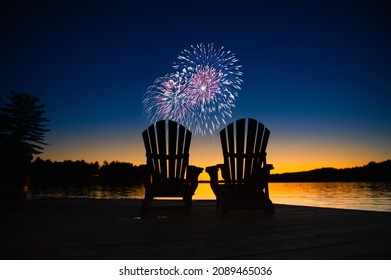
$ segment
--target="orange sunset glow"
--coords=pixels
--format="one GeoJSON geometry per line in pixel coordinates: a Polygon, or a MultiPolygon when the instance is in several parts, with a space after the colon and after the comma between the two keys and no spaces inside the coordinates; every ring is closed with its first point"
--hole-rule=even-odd
{"type": "MultiPolygon", "coordinates": [[[[325,167],[344,168],[362,166],[371,161],[381,162],[388,158],[382,145],[374,145],[369,142],[355,143],[345,140],[313,139],[296,139],[287,137],[283,139],[273,135],[272,131],[267,150],[267,161],[275,166],[271,173],[305,171],[325,167]]],[[[139,135],[122,133],[116,138],[108,137],[98,137],[94,135],[85,135],[77,140],[65,138],[46,147],[44,154],[40,155],[41,158],[55,161],[72,160],[84,160],[88,162],[118,161],[132,163],[136,165],[146,164],[145,151],[140,131],[139,135]]],[[[208,137],[193,137],[190,149],[190,164],[205,168],[207,166],[214,165],[222,162],[222,154],[219,136],[215,135],[208,137]]],[[[200,180],[209,180],[208,174],[204,172],[200,175],[200,180]]]]}

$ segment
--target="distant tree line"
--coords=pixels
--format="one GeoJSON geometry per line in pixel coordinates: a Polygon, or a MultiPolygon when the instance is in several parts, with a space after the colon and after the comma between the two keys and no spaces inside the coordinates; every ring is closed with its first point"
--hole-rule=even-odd
{"type": "Polygon", "coordinates": [[[98,162],[92,163],[88,163],[83,160],[79,160],[75,161],[67,160],[60,162],[48,160],[44,160],[38,157],[31,163],[30,182],[32,187],[52,186],[71,185],[84,185],[98,183],[112,185],[139,185],[142,181],[142,171],[140,167],[136,166],[131,163],[114,161],[110,163],[105,161],[102,166],[98,162]]]}
{"type": "MultiPolygon", "coordinates": [[[[88,163],[83,160],[79,160],[75,161],[67,160],[60,162],[48,160],[44,160],[38,157],[31,163],[30,178],[30,183],[32,187],[56,186],[76,185],[80,186],[97,183],[106,185],[117,186],[125,186],[140,185],[143,181],[143,171],[142,167],[134,165],[132,163],[113,161],[109,164],[106,160],[101,166],[98,162],[88,163]]],[[[271,175],[271,182],[365,182],[363,181],[391,182],[391,159],[380,163],[371,162],[364,166],[358,167],[340,169],[332,168],[324,168],[301,172],[274,174],[271,175]]]]}
{"type": "Polygon", "coordinates": [[[315,170],[300,172],[277,174],[271,174],[271,182],[361,182],[391,182],[391,160],[387,160],[379,163],[370,162],[366,165],[361,167],[346,168],[342,169],[328,168],[315,169],[315,170]]]}

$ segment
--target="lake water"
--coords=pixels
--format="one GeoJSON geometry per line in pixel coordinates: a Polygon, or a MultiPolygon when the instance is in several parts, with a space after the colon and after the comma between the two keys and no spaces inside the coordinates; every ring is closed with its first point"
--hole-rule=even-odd
{"type": "MultiPolygon", "coordinates": [[[[328,183],[269,183],[270,199],[277,204],[299,205],[308,206],[350,209],[381,211],[391,212],[391,182],[383,183],[354,182],[328,183]]],[[[28,195],[28,199],[35,199],[51,197],[57,197],[100,199],[110,198],[111,199],[141,199],[144,195],[144,190],[143,186],[126,187],[115,187],[96,185],[91,186],[77,187],[60,187],[41,189],[37,189],[31,188],[28,195]]],[[[209,183],[200,183],[194,197],[195,200],[200,199],[216,199],[212,191],[211,191],[209,183]]]]}

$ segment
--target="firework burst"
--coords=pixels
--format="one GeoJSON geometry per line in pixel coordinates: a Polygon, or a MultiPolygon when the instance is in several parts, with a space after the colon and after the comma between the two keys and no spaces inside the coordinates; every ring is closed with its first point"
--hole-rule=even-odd
{"type": "Polygon", "coordinates": [[[180,123],[183,123],[194,108],[193,104],[194,102],[187,93],[186,84],[186,76],[182,73],[175,73],[173,74],[167,74],[166,76],[157,78],[152,86],[149,87],[147,92],[143,98],[144,110],[150,122],[155,122],[162,119],[169,119],[174,120],[180,123]]]}
{"type": "Polygon", "coordinates": [[[236,64],[238,61],[235,56],[231,51],[225,51],[223,47],[216,49],[213,44],[200,44],[195,46],[191,46],[191,50],[183,50],[178,57],[178,62],[174,62],[173,68],[177,71],[175,74],[169,74],[161,78],[156,79],[154,85],[150,87],[144,97],[143,102],[145,111],[149,120],[153,122],[160,119],[172,119],[184,125],[196,134],[201,134],[212,133],[221,128],[232,116],[232,110],[235,106],[234,102],[241,88],[242,78],[241,66],[236,64]]]}

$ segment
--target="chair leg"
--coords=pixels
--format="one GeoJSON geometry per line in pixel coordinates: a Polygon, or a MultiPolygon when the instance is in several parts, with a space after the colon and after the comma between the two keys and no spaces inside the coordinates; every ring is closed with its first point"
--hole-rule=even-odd
{"type": "Polygon", "coordinates": [[[187,215],[188,214],[190,214],[192,209],[192,197],[190,196],[191,197],[186,197],[184,198],[185,202],[185,207],[187,215]]]}
{"type": "Polygon", "coordinates": [[[265,210],[266,214],[270,215],[274,215],[275,212],[273,203],[272,202],[270,199],[266,199],[266,201],[265,210]]]}
{"type": "Polygon", "coordinates": [[[152,198],[146,197],[145,197],[142,202],[141,209],[141,215],[142,217],[146,216],[148,208],[150,207],[152,200],[152,198]]]}
{"type": "Polygon", "coordinates": [[[216,198],[216,211],[218,211],[220,207],[220,199],[221,199],[218,195],[216,198]]]}

